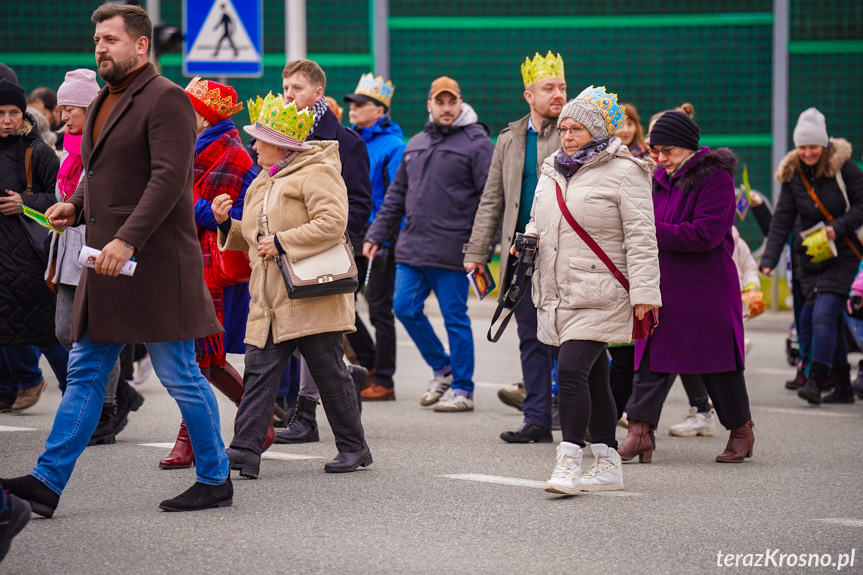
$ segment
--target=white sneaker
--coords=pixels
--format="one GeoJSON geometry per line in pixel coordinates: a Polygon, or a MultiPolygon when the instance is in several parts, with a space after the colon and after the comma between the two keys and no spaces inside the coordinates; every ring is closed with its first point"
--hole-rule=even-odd
{"type": "Polygon", "coordinates": [[[623,428],[628,429],[629,425],[626,412],[623,412],[620,418],[617,423],[618,426],[623,428]]]}
{"type": "Polygon", "coordinates": [[[572,495],[579,493],[582,489],[581,484],[583,448],[569,442],[561,442],[557,448],[557,459],[551,477],[546,483],[544,488],[545,492],[572,495]]]}
{"type": "Polygon", "coordinates": [[[472,399],[463,395],[457,395],[450,388],[440,399],[433,409],[436,412],[453,412],[474,411],[474,403],[472,399]]]}
{"type": "Polygon", "coordinates": [[[450,387],[453,380],[452,374],[451,373],[447,375],[435,376],[429,383],[429,385],[426,391],[420,399],[420,404],[423,406],[428,406],[437,403],[444,394],[450,387]]]}
{"type": "Polygon", "coordinates": [[[682,423],[674,425],[669,428],[669,434],[673,436],[682,437],[694,437],[698,436],[711,437],[715,435],[715,418],[711,412],[705,413],[697,412],[697,408],[690,406],[689,413],[682,423]]]}
{"type": "Polygon", "coordinates": [[[134,384],[139,385],[145,382],[153,373],[153,368],[149,353],[139,361],[137,366],[138,368],[137,373],[134,374],[133,379],[134,384]]]}
{"type": "Polygon", "coordinates": [[[622,461],[616,450],[604,444],[593,444],[589,445],[595,457],[595,464],[583,476],[581,480],[581,489],[586,492],[609,491],[620,490],[624,488],[622,473],[622,461]]]}

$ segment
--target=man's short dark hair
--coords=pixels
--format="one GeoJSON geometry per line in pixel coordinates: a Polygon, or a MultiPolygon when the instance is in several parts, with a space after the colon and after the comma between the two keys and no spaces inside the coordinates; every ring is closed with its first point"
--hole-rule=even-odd
{"type": "Polygon", "coordinates": [[[326,76],[322,68],[316,62],[305,59],[301,59],[288,62],[282,73],[283,80],[301,71],[308,82],[314,87],[321,87],[326,93],[326,76]]]}
{"type": "Polygon", "coordinates": [[[143,36],[147,38],[148,42],[147,54],[149,54],[152,43],[153,31],[153,26],[148,14],[144,9],[139,6],[129,5],[122,5],[110,3],[104,3],[92,13],[91,19],[95,25],[120,15],[123,18],[126,31],[134,41],[143,36]]]}
{"type": "Polygon", "coordinates": [[[31,104],[37,101],[41,101],[44,106],[47,110],[52,111],[57,107],[57,95],[51,88],[42,86],[35,89],[30,92],[27,98],[27,103],[31,104]]]}

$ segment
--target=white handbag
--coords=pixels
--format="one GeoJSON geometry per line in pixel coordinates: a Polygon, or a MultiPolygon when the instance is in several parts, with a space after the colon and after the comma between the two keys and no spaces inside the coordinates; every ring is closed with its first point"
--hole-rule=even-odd
{"type": "Polygon", "coordinates": [[[331,295],[354,293],[358,287],[358,272],[350,243],[340,243],[318,254],[293,262],[289,258],[280,256],[275,258],[284,279],[289,298],[298,299],[331,295]]]}

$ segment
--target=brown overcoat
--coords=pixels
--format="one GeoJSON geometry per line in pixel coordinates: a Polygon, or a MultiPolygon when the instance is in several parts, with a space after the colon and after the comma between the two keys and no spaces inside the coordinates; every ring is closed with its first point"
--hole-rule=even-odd
{"type": "Polygon", "coordinates": [[[194,110],[184,90],[156,73],[149,65],[124,93],[107,119],[95,146],[92,137],[94,120],[109,91],[106,86],[89,108],[81,147],[84,171],[81,185],[69,200],[76,208],[81,222],[86,224],[86,244],[99,250],[116,237],[135,245],[136,270],[133,276],[110,277],[86,268],[78,286],[73,311],[72,340],[79,341],[87,327],[90,341],[96,343],[140,343],[196,339],[222,331],[204,281],[201,248],[196,236],[193,206],[193,166],[196,124],[194,110]]]}

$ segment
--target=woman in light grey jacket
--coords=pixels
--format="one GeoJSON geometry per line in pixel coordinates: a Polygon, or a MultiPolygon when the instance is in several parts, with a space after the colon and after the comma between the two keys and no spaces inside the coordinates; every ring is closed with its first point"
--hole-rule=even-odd
{"type": "Polygon", "coordinates": [[[574,494],[580,491],[622,490],[623,486],[621,460],[616,451],[615,429],[618,416],[610,389],[606,343],[629,343],[633,332],[633,309],[639,318],[661,304],[658,259],[651,192],[651,163],[634,158],[618,138],[610,136],[626,118],[614,95],[591,86],[564,107],[557,124],[562,144],[561,150],[543,162],[527,234],[539,236],[538,256],[533,277],[533,300],[538,312],[538,340],[558,348],[559,403],[563,441],[557,449],[557,462],[545,489],[551,493],[574,494]],[[589,234],[630,282],[629,293],[563,217],[557,200],[558,190],[576,222],[589,234]],[[583,475],[581,469],[585,433],[589,423],[592,440],[591,448],[596,458],[593,468],[583,475]]]}

